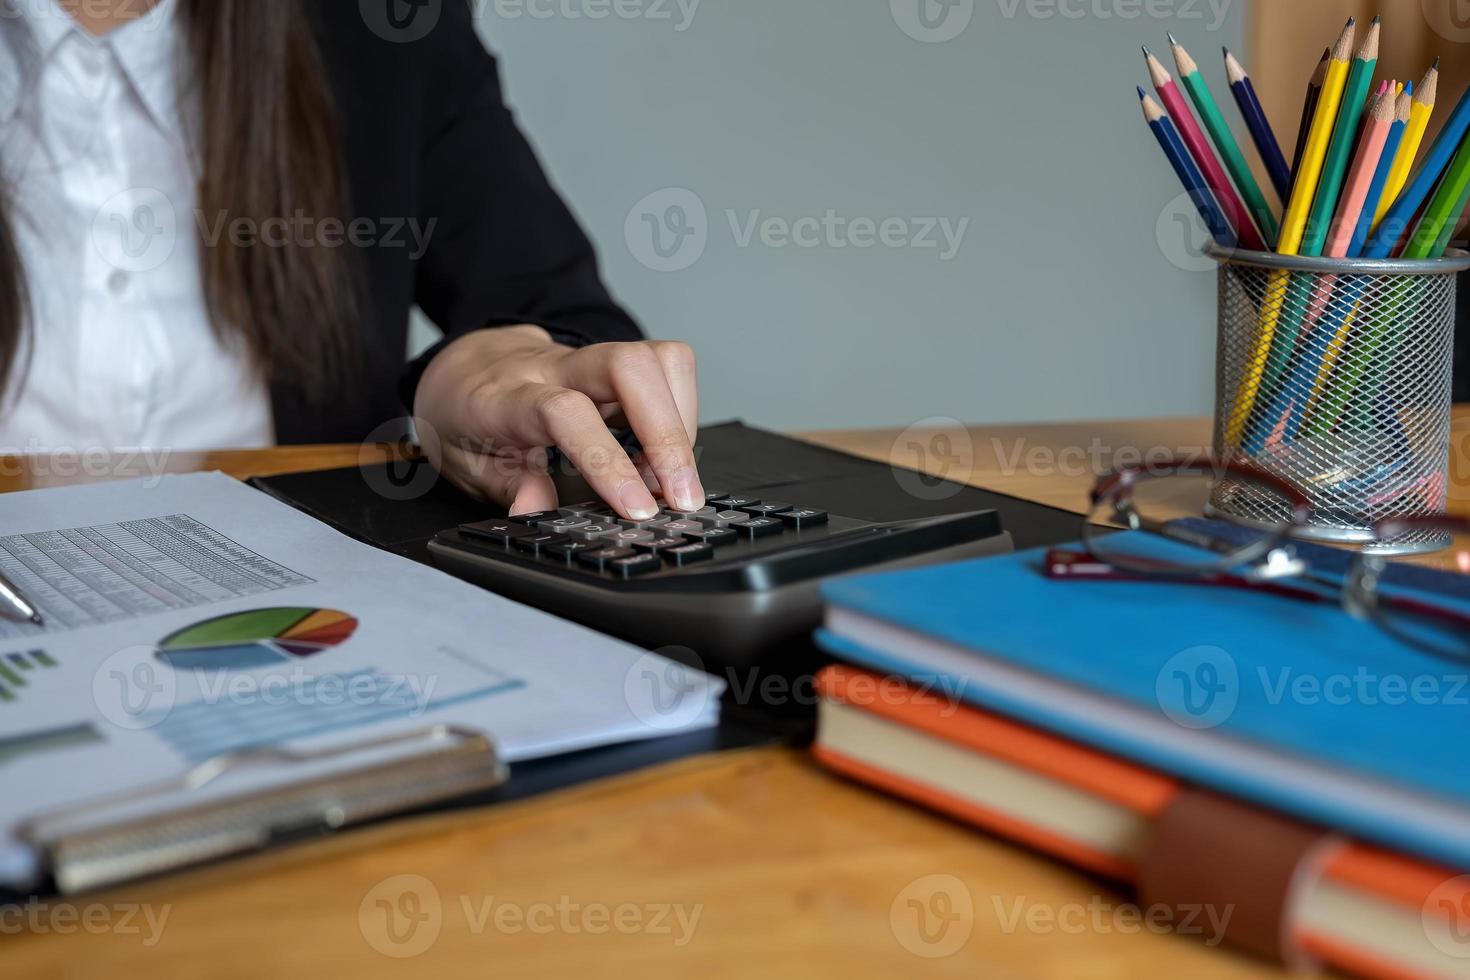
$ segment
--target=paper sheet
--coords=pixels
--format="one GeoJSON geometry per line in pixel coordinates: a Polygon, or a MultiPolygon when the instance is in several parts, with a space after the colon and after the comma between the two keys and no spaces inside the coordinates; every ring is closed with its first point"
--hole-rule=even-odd
{"type": "MultiPolygon", "coordinates": [[[[0,629],[0,883],[24,884],[35,864],[11,833],[16,823],[35,813],[173,777],[213,755],[269,744],[333,744],[438,723],[464,724],[491,733],[508,762],[707,727],[717,720],[720,683],[704,674],[497,596],[431,569],[356,542],[278,501],[218,473],[8,494],[0,498],[0,568],[41,608],[47,627],[7,622],[0,629]]],[[[230,785],[233,792],[282,782],[274,773],[251,773],[230,785]]]]}

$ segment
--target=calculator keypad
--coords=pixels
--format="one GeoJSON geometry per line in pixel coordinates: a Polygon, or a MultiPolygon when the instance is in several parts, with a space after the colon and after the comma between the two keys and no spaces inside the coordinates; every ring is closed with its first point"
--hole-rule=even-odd
{"type": "Polygon", "coordinates": [[[461,526],[462,534],[484,543],[499,545],[526,557],[593,576],[625,580],[711,561],[729,555],[739,555],[782,545],[788,536],[794,544],[801,532],[826,533],[829,516],[825,511],[759,499],[747,493],[707,493],[708,504],[695,511],[664,510],[650,520],[625,520],[601,500],[574,504],[547,511],[461,526]]]}

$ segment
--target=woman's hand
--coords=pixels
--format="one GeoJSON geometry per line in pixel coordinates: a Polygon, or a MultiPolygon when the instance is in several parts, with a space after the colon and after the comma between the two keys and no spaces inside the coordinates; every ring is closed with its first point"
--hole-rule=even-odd
{"type": "Polygon", "coordinates": [[[693,442],[697,434],[697,379],[694,355],[686,344],[670,342],[608,343],[576,350],[557,344],[538,326],[518,326],[477,331],[454,341],[431,360],[417,387],[414,409],[423,446],[432,463],[460,489],[510,505],[512,515],[556,508],[559,500],[547,470],[548,449],[559,446],[597,493],[627,519],[653,517],[659,506],[650,490],[660,490],[671,508],[691,511],[704,505],[704,492],[696,471],[693,442]],[[645,449],[635,465],[608,427],[631,427],[645,449]]]}

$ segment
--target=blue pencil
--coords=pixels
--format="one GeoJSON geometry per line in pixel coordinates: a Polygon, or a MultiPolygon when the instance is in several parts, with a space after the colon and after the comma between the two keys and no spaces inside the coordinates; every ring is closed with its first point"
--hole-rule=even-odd
{"type": "Polygon", "coordinates": [[[1361,256],[1369,234],[1401,141],[1405,132],[1412,104],[1413,82],[1406,82],[1403,93],[1398,97],[1395,121],[1390,130],[1356,229],[1349,245],[1348,256],[1353,258],[1361,256]]]}
{"type": "Polygon", "coordinates": [[[1387,258],[1412,226],[1419,211],[1436,187],[1446,170],[1451,159],[1458,151],[1470,127],[1470,89],[1467,89],[1406,188],[1401,193],[1371,238],[1364,252],[1364,257],[1378,259],[1387,258]]]}
{"type": "Polygon", "coordinates": [[[1291,171],[1249,76],[1228,48],[1223,48],[1227,74],[1233,94],[1278,196],[1283,203],[1289,199],[1291,171]]]}
{"type": "Polygon", "coordinates": [[[1138,91],[1145,117],[1165,154],[1195,206],[1215,242],[1222,247],[1233,248],[1237,242],[1236,235],[1183,141],[1176,126],[1163,109],[1139,86],[1138,91]]]}

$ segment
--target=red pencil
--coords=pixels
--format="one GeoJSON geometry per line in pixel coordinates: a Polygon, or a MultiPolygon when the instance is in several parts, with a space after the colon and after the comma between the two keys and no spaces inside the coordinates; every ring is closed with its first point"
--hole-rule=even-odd
{"type": "Polygon", "coordinates": [[[1201,170],[1232,225],[1237,229],[1239,241],[1242,248],[1255,251],[1269,251],[1265,242],[1201,130],[1177,85],[1162,64],[1145,46],[1144,48],[1148,69],[1154,86],[1171,118],[1175,123],[1185,144],[1201,170]]]}

